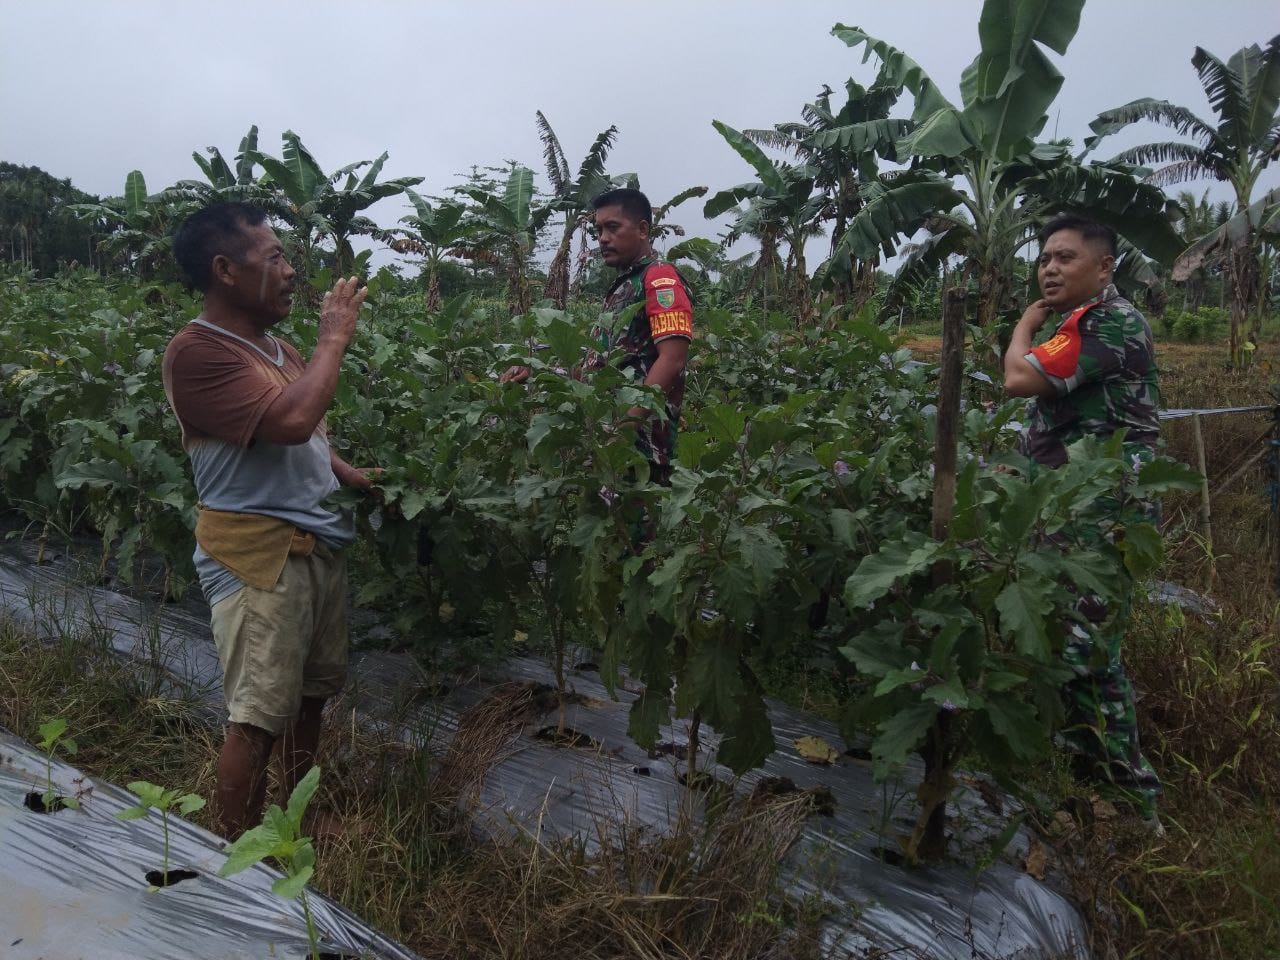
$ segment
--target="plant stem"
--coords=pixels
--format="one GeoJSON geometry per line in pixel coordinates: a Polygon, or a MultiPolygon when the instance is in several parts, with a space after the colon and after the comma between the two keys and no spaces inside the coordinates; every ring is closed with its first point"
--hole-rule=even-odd
{"type": "Polygon", "coordinates": [[[318,939],[312,915],[309,907],[309,903],[304,889],[300,894],[303,907],[305,920],[310,944],[311,960],[319,960],[318,939]]]}

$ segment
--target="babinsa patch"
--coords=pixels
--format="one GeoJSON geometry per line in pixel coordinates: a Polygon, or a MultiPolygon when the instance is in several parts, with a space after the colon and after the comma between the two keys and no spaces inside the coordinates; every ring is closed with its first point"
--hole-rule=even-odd
{"type": "Polygon", "coordinates": [[[651,282],[656,300],[659,306],[664,309],[669,309],[675,304],[675,286],[677,281],[670,277],[656,277],[651,282]]]}

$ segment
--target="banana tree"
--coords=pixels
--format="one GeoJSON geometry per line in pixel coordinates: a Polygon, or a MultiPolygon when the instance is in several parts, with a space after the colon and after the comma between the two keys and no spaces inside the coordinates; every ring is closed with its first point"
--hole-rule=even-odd
{"type": "Polygon", "coordinates": [[[533,171],[513,162],[500,194],[480,186],[469,185],[456,188],[474,202],[464,222],[470,230],[469,238],[456,247],[462,256],[497,266],[507,276],[507,305],[514,314],[524,314],[531,306],[531,294],[528,274],[530,261],[540,233],[556,210],[552,204],[539,204],[534,201],[533,171]]]}
{"type": "Polygon", "coordinates": [[[1083,0],[986,0],[979,23],[980,53],[961,75],[962,107],[951,105],[922,67],[900,50],[858,28],[837,24],[832,33],[853,48],[863,46],[883,62],[879,82],[908,89],[915,99],[911,130],[898,142],[898,157],[912,157],[910,170],[865,186],[862,206],[819,276],[847,271],[852,259],[894,254],[899,240],[927,227],[929,234],[909,266],[935,271],[952,256],[962,258],[964,278],[976,285],[976,322],[988,329],[999,314],[1013,308],[1014,257],[1034,239],[1034,228],[1053,213],[1070,206],[1107,223],[1146,254],[1170,263],[1180,247],[1167,215],[1170,205],[1158,187],[1138,183],[1133,167],[1119,162],[1085,165],[1073,159],[1064,143],[1035,143],[1064,79],[1041,47],[1064,53],[1078,26],[1083,0]]]}
{"type": "Polygon", "coordinates": [[[349,239],[355,236],[370,236],[389,242],[394,237],[360,212],[382,199],[400,194],[421,182],[423,177],[405,177],[378,183],[377,179],[388,156],[385,151],[375,160],[350,163],[327,176],[293,130],[282,134],[283,147],[281,159],[249,149],[242,155],[245,160],[261,165],[266,172],[266,180],[283,194],[282,216],[295,231],[305,264],[311,269],[319,245],[327,238],[334,243],[337,273],[346,274],[354,268],[356,258],[349,239]],[[362,177],[357,178],[356,171],[369,167],[362,177]]]}
{"type": "Polygon", "coordinates": [[[799,324],[806,322],[812,314],[813,302],[804,252],[804,243],[821,229],[817,221],[829,204],[827,195],[815,191],[817,169],[807,164],[774,163],[748,136],[718,121],[713,121],[713,126],[757,174],[758,181],[742,184],[716,194],[704,205],[704,215],[711,218],[736,209],[737,215],[725,242],[731,243],[742,235],[752,234],[762,238],[762,262],[777,242],[787,243],[788,251],[783,272],[786,304],[799,324]]]}
{"type": "MultiPolygon", "coordinates": [[[[815,170],[815,186],[830,198],[830,205],[823,215],[832,221],[831,250],[837,249],[850,221],[863,205],[861,185],[875,181],[878,175],[878,159],[897,161],[896,141],[911,130],[911,121],[887,116],[901,94],[901,87],[877,82],[868,89],[849,78],[845,83],[846,102],[837,112],[831,105],[832,88],[825,85],[815,100],[801,108],[802,121],[776,124],[772,129],[747,129],[742,134],[759,145],[787,151],[815,170]]],[[[855,310],[875,293],[878,257],[859,262],[852,273],[829,276],[837,304],[852,303],[855,310]]]]}
{"type": "Polygon", "coordinates": [[[391,246],[399,253],[413,252],[423,256],[427,273],[425,305],[428,314],[437,311],[441,303],[439,276],[440,266],[449,252],[463,242],[469,234],[469,229],[463,218],[467,210],[463,204],[447,201],[434,206],[409,187],[404,191],[416,209],[416,214],[402,217],[400,222],[408,224],[413,229],[400,231],[403,235],[392,241],[391,246]]]}
{"type": "Polygon", "coordinates": [[[258,164],[254,157],[258,149],[258,128],[254,124],[241,140],[233,169],[216,146],[207,147],[208,158],[196,151],[191,154],[193,159],[204,175],[205,180],[182,180],[165,189],[165,196],[200,207],[219,202],[234,201],[251,203],[264,208],[273,215],[283,217],[287,209],[276,192],[267,184],[261,182],[255,172],[258,164]]]}
{"type": "Polygon", "coordinates": [[[1151,181],[1163,186],[1206,177],[1229,183],[1235,192],[1235,218],[1187,250],[1178,273],[1188,275],[1215,251],[1222,254],[1231,289],[1231,355],[1233,364],[1243,364],[1256,341],[1245,343],[1244,325],[1259,296],[1259,259],[1263,233],[1275,222],[1278,191],[1272,190],[1256,203],[1253,195],[1263,171],[1280,153],[1280,33],[1261,48],[1255,44],[1240,49],[1225,62],[1198,46],[1191,59],[1216,117],[1216,126],[1199,118],[1189,108],[1146,97],[1102,113],[1090,124],[1095,136],[1086,140],[1086,149],[1093,149],[1102,139],[1137,122],[1151,120],[1195,141],[1152,142],[1125,150],[1115,158],[1122,162],[1163,165],[1150,176],[1151,181]]]}
{"type": "Polygon", "coordinates": [[[564,152],[556,135],[541,110],[536,113],[539,135],[544,147],[544,161],[552,189],[551,207],[564,215],[563,232],[548,269],[543,295],[562,310],[569,295],[571,246],[575,231],[579,236],[580,249],[585,250],[589,242],[585,222],[591,210],[591,201],[611,185],[603,168],[618,129],[613,125],[599,134],[581,163],[576,177],[572,177],[564,152]]]}
{"type": "Polygon", "coordinates": [[[164,262],[171,247],[173,227],[189,212],[189,206],[163,192],[154,196],[148,194],[145,178],[141,171],[134,170],[127,174],[123,196],[105,199],[99,203],[74,204],[68,207],[77,217],[91,222],[108,224],[110,231],[99,244],[99,249],[129,269],[143,276],[150,276],[164,262]]]}

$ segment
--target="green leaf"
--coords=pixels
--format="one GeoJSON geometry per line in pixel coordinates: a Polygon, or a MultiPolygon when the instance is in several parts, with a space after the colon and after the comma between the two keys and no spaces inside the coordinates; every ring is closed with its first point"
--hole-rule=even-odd
{"type": "Polygon", "coordinates": [[[300,834],[300,827],[303,814],[318,786],[321,771],[319,766],[312,766],[308,772],[298,783],[290,795],[285,814],[295,831],[300,834]]]}
{"type": "Polygon", "coordinates": [[[247,831],[226,849],[227,858],[218,871],[218,876],[227,877],[244,870],[268,856],[276,853],[281,842],[281,837],[277,832],[264,825],[260,825],[247,831]]]}
{"type": "Polygon", "coordinates": [[[988,698],[983,709],[994,732],[1007,743],[1011,751],[1020,759],[1032,760],[1046,751],[1048,739],[1034,708],[1028,703],[1008,698],[988,698]]]}
{"type": "Polygon", "coordinates": [[[779,196],[787,193],[787,185],[778,169],[757,145],[738,131],[717,120],[713,120],[712,125],[739,155],[750,164],[762,182],[774,195],[779,196]]]}
{"type": "Polygon", "coordinates": [[[786,549],[775,533],[765,527],[733,523],[726,536],[726,544],[735,549],[749,571],[758,597],[767,596],[778,573],[786,564],[786,549]]]}
{"type": "Polygon", "coordinates": [[[146,806],[136,806],[117,812],[114,818],[124,821],[139,819],[147,816],[150,808],[146,806]]]}
{"type": "Polygon", "coordinates": [[[738,700],[744,691],[740,666],[737,639],[728,634],[723,618],[706,625],[697,617],[691,626],[691,638],[694,647],[688,658],[685,677],[688,688],[684,692],[698,707],[707,721],[718,729],[726,731],[733,729],[737,719],[738,700]]]}
{"type": "Polygon", "coordinates": [[[314,871],[314,867],[308,866],[300,869],[295,873],[288,875],[277,880],[273,883],[271,889],[274,894],[286,900],[296,899],[304,890],[314,871]]]}
{"type": "Polygon", "coordinates": [[[905,763],[909,755],[922,741],[941,709],[934,703],[918,702],[910,705],[878,725],[879,732],[872,742],[873,766],[877,779],[882,779],[891,772],[905,763]]]}
{"type": "Polygon", "coordinates": [[[999,527],[1003,534],[1005,543],[1016,546],[1027,540],[1041,513],[1051,496],[1057,479],[1052,472],[1044,472],[1030,483],[1015,486],[1013,494],[1000,510],[999,527]]]}
{"type": "Polygon", "coordinates": [[[830,517],[833,538],[837,544],[848,550],[855,550],[857,545],[856,538],[859,530],[858,517],[854,512],[841,508],[833,508],[830,517]]]}
{"type": "Polygon", "coordinates": [[[887,673],[874,689],[874,696],[883,696],[903,685],[922,681],[927,675],[926,671],[918,667],[910,667],[903,669],[898,669],[887,673]]]}
{"type": "Polygon", "coordinates": [[[1054,584],[1036,575],[1024,575],[1021,579],[1008,583],[996,598],[995,605],[1000,615],[1001,632],[1012,638],[1020,652],[1039,660],[1047,660],[1051,654],[1050,644],[1047,636],[1045,619],[1053,610],[1054,584]]]}
{"type": "Polygon", "coordinates": [[[206,806],[206,801],[203,797],[193,794],[187,794],[178,798],[177,805],[180,812],[185,815],[196,812],[202,809],[206,806]]]}
{"type": "Polygon", "coordinates": [[[1138,471],[1137,481],[1127,492],[1137,499],[1148,500],[1174,490],[1195,492],[1200,490],[1205,480],[1197,471],[1186,465],[1166,458],[1158,458],[1144,464],[1138,471]]]}
{"type": "Polygon", "coordinates": [[[145,180],[141,171],[133,170],[127,175],[124,194],[125,210],[130,218],[145,216],[148,197],[145,180]]]}
{"type": "Polygon", "coordinates": [[[746,415],[736,407],[730,404],[717,404],[703,410],[701,416],[703,425],[713,437],[722,442],[736,444],[741,436],[746,422],[746,415]]]}
{"type": "Polygon", "coordinates": [[[651,749],[656,743],[661,725],[669,721],[671,708],[669,698],[646,690],[633,702],[629,714],[627,733],[630,738],[643,749],[651,749]]]}
{"type": "Polygon", "coordinates": [[[986,153],[1000,160],[1026,148],[1042,128],[1064,79],[1040,47],[1042,43],[1062,55],[1077,31],[1084,0],[986,0],[979,22],[980,54],[961,76],[961,91],[966,113],[986,153]]]}
{"type": "Polygon", "coordinates": [[[944,546],[920,533],[911,532],[900,541],[892,541],[882,546],[879,552],[863,558],[854,572],[846,582],[844,596],[849,607],[868,607],[892,588],[899,581],[916,575],[930,567],[944,546]]]}
{"type": "Polygon", "coordinates": [[[67,722],[65,718],[57,717],[40,724],[37,729],[41,738],[40,747],[47,751],[52,744],[64,734],[67,728],[67,722]]]}
{"type": "Polygon", "coordinates": [[[762,764],[774,750],[775,743],[765,701],[754,688],[743,692],[736,705],[736,718],[731,728],[725,732],[717,749],[716,759],[736,774],[740,775],[762,764]]]}
{"type": "Polygon", "coordinates": [[[1124,536],[1118,545],[1123,555],[1126,568],[1134,579],[1142,579],[1159,567],[1164,555],[1163,542],[1158,530],[1151,523],[1141,522],[1124,527],[1124,536]]]}
{"type": "Polygon", "coordinates": [[[1027,677],[1006,671],[992,670],[985,674],[983,683],[984,689],[990,692],[1005,692],[1025,683],[1027,677]]]}

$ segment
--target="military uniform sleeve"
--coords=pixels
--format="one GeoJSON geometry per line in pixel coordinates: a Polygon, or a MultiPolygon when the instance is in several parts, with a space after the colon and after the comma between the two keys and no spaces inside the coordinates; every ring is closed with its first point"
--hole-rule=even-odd
{"type": "Polygon", "coordinates": [[[232,349],[204,339],[193,339],[179,346],[165,357],[164,372],[170,401],[179,420],[205,435],[242,447],[249,445],[264,413],[283,391],[282,385],[260,368],[261,364],[245,358],[232,349]]]}
{"type": "Polygon", "coordinates": [[[1058,396],[1065,396],[1083,386],[1104,381],[1122,368],[1125,356],[1125,325],[1122,313],[1098,308],[1093,308],[1072,315],[1064,322],[1055,336],[1026,355],[1026,360],[1053,385],[1058,396]]]}
{"type": "Polygon", "coordinates": [[[671,337],[682,337],[691,341],[693,335],[691,302],[677,271],[670,264],[656,263],[647,270],[644,280],[644,290],[646,310],[653,342],[656,343],[671,337]]]}

